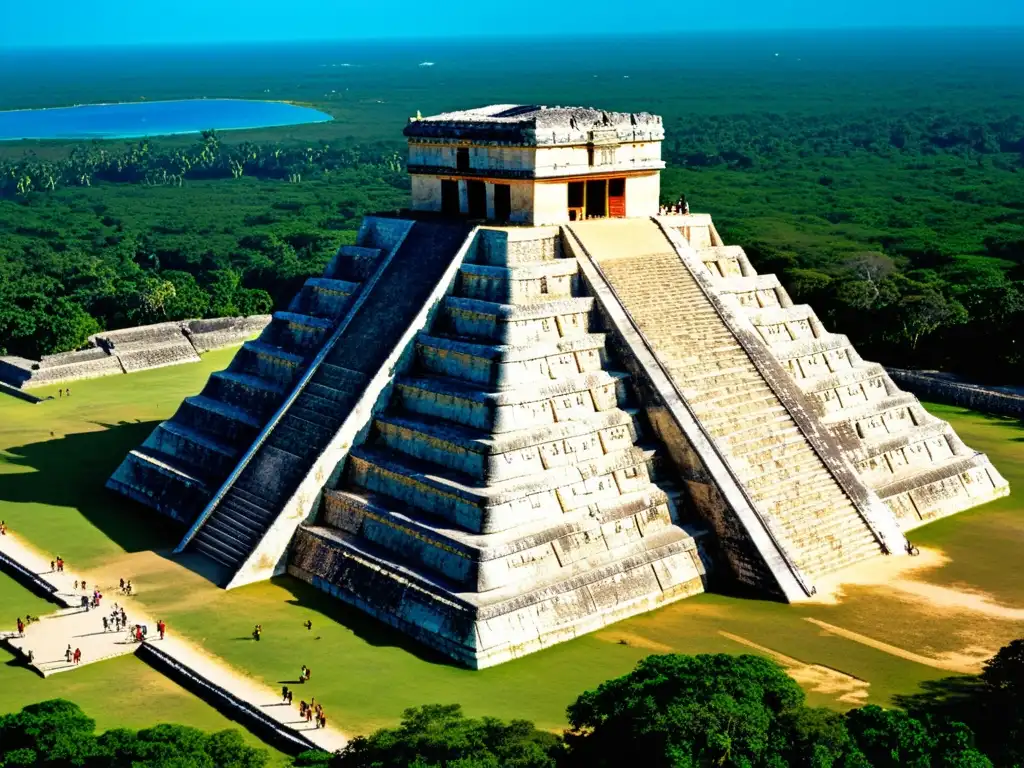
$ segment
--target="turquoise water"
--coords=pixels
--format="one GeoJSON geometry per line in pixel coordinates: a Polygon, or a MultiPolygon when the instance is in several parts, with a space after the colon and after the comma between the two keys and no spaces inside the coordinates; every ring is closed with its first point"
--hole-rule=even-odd
{"type": "Polygon", "coordinates": [[[195,133],[210,129],[225,130],[282,126],[331,121],[331,116],[314,109],[281,102],[223,99],[186,100],[91,105],[35,110],[0,111],[0,141],[24,139],[107,139],[195,133]]]}

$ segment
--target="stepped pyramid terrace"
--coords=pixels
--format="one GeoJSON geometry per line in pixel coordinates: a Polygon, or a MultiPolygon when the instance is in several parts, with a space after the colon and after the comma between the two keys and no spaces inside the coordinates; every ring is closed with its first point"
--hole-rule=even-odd
{"type": "Polygon", "coordinates": [[[988,461],[894,384],[881,366],[862,360],[844,336],[828,332],[808,306],[794,305],[774,275],[758,275],[740,247],[724,245],[708,215],[659,215],[662,123],[658,116],[575,108],[500,105],[410,120],[406,128],[413,191],[410,211],[365,218],[355,245],[342,247],[320,278],[310,278],[286,310],[277,312],[266,329],[126,458],[107,486],[183,523],[180,551],[197,552],[221,565],[228,589],[288,571],[470,667],[490,666],[731,581],[769,599],[806,600],[824,575],[870,558],[907,554],[907,530],[1007,494],[1008,485],[988,461]]]}

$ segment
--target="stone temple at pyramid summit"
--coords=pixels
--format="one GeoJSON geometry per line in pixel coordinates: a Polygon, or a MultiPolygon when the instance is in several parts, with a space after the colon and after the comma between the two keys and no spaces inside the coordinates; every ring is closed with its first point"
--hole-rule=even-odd
{"type": "Polygon", "coordinates": [[[726,583],[787,602],[806,599],[824,575],[868,558],[907,554],[906,531],[1008,493],[1007,483],[987,460],[894,383],[880,365],[862,360],[845,336],[827,330],[809,306],[794,304],[775,276],[757,274],[740,246],[723,244],[708,214],[664,215],[659,203],[663,125],[659,116],[584,108],[499,105],[411,119],[405,130],[412,197],[409,211],[365,218],[355,245],[342,246],[322,277],[311,278],[260,335],[124,459],[107,486],[182,523],[185,532],[177,551],[197,552],[220,564],[228,588],[288,572],[473,668],[490,666],[726,583]]]}

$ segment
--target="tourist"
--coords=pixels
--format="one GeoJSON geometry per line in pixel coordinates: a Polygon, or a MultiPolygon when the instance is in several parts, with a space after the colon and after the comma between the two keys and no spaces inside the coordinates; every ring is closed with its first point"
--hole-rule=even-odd
{"type": "Polygon", "coordinates": [[[287,696],[287,703],[290,707],[293,701],[293,691],[289,690],[287,696]]]}
{"type": "Polygon", "coordinates": [[[305,665],[302,665],[301,668],[299,677],[298,682],[301,684],[305,682],[306,673],[307,669],[305,665]]]}
{"type": "Polygon", "coordinates": [[[305,718],[306,711],[308,707],[307,703],[303,700],[300,700],[300,718],[303,719],[305,718]]]}
{"type": "Polygon", "coordinates": [[[307,620],[304,624],[305,628],[309,631],[310,631],[312,627],[312,623],[311,620],[307,620]]]}
{"type": "Polygon", "coordinates": [[[107,632],[109,628],[109,621],[108,619],[105,615],[103,618],[102,616],[103,632],[107,632]]]}
{"type": "Polygon", "coordinates": [[[683,214],[685,215],[689,215],[690,213],[690,207],[688,201],[685,201],[683,207],[683,214]]]}
{"type": "Polygon", "coordinates": [[[253,631],[252,635],[255,641],[260,641],[262,632],[261,624],[256,624],[253,631]]]}
{"type": "Polygon", "coordinates": [[[124,589],[126,595],[131,596],[133,589],[132,584],[130,578],[126,583],[124,589]]]}
{"type": "Polygon", "coordinates": [[[75,580],[74,585],[74,589],[77,591],[79,587],[79,581],[77,580],[75,580]]]}
{"type": "Polygon", "coordinates": [[[125,581],[122,577],[120,580],[119,588],[122,594],[125,588],[125,581]]]}
{"type": "Polygon", "coordinates": [[[55,572],[56,570],[56,568],[55,561],[51,561],[50,566],[51,564],[51,572],[55,572]]]}
{"type": "Polygon", "coordinates": [[[288,695],[289,691],[287,686],[282,686],[282,690],[281,694],[283,703],[287,703],[288,699],[288,695]]]}
{"type": "Polygon", "coordinates": [[[320,722],[319,724],[321,728],[326,728],[327,720],[325,712],[321,708],[320,715],[320,722]]]}
{"type": "Polygon", "coordinates": [[[82,580],[81,583],[81,589],[85,592],[87,588],[85,580],[82,580]]]}
{"type": "Polygon", "coordinates": [[[19,636],[24,636],[25,624],[19,616],[17,619],[17,629],[19,636]]]}
{"type": "Polygon", "coordinates": [[[307,707],[305,715],[305,719],[307,723],[311,722],[313,717],[313,707],[307,707]]]}
{"type": "Polygon", "coordinates": [[[120,609],[120,613],[121,623],[126,626],[128,625],[126,613],[123,607],[120,609]]]}
{"type": "Polygon", "coordinates": [[[141,643],[143,642],[143,633],[142,629],[140,625],[135,625],[135,636],[136,642],[141,643]]]}
{"type": "Polygon", "coordinates": [[[59,555],[56,562],[57,564],[57,569],[60,573],[64,571],[64,561],[59,555]]]}
{"type": "Polygon", "coordinates": [[[6,535],[7,532],[7,528],[6,524],[4,520],[0,520],[0,535],[6,535]]]}
{"type": "Polygon", "coordinates": [[[82,594],[80,603],[83,611],[89,611],[89,598],[82,594]]]}
{"type": "Polygon", "coordinates": [[[76,648],[73,654],[73,662],[76,666],[80,663],[82,655],[81,649],[76,648]]]}
{"type": "Polygon", "coordinates": [[[63,390],[62,388],[58,390],[59,398],[62,398],[63,396],[63,390]]]}
{"type": "Polygon", "coordinates": [[[311,670],[309,667],[305,667],[304,676],[304,682],[308,682],[310,680],[311,674],[311,670]]]}
{"type": "Polygon", "coordinates": [[[161,619],[162,620],[158,620],[157,627],[159,635],[161,640],[163,640],[165,636],[166,626],[165,622],[161,619]]]}
{"type": "Polygon", "coordinates": [[[67,662],[70,663],[72,660],[73,653],[70,643],[65,652],[65,657],[67,662]]]}

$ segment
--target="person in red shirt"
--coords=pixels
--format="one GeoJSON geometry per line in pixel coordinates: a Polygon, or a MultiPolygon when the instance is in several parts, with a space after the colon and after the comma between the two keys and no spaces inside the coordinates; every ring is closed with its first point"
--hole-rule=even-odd
{"type": "Polygon", "coordinates": [[[25,624],[19,616],[17,622],[17,629],[20,636],[24,636],[24,632],[25,624]]]}
{"type": "Polygon", "coordinates": [[[143,635],[142,630],[140,625],[136,625],[135,630],[135,637],[137,642],[141,643],[143,640],[143,635]]]}
{"type": "Polygon", "coordinates": [[[73,655],[73,663],[77,665],[81,662],[82,653],[80,649],[76,648],[73,655]]]}
{"type": "Polygon", "coordinates": [[[166,624],[161,620],[158,621],[157,627],[160,638],[162,640],[164,639],[166,628],[166,624]]]}

